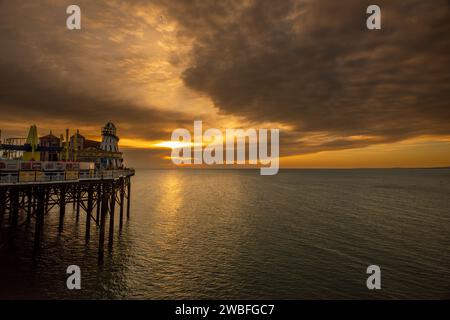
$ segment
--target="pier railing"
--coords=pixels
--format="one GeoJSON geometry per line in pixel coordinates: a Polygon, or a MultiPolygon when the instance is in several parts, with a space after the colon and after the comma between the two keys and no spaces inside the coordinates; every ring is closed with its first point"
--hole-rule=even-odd
{"type": "Polygon", "coordinates": [[[135,172],[134,169],[120,169],[116,170],[107,170],[95,171],[91,170],[86,172],[80,171],[47,172],[37,170],[33,171],[24,171],[1,173],[0,176],[0,185],[11,184],[43,183],[56,182],[72,182],[90,180],[107,180],[116,179],[122,177],[134,176],[135,172]]]}
{"type": "Polygon", "coordinates": [[[67,204],[73,204],[73,210],[76,215],[76,221],[79,222],[80,216],[84,211],[86,224],[85,234],[86,242],[90,240],[91,222],[98,227],[98,261],[103,263],[105,238],[107,236],[110,250],[112,250],[115,228],[115,207],[118,206],[119,230],[122,229],[125,212],[128,219],[130,215],[131,177],[135,173],[133,169],[108,170],[98,171],[92,169],[75,171],[71,166],[68,171],[66,165],[66,170],[56,171],[35,170],[1,171],[0,196],[0,247],[2,240],[7,241],[16,232],[28,232],[30,228],[18,228],[24,223],[29,223],[33,218],[35,222],[34,243],[34,253],[39,250],[43,235],[47,229],[43,226],[47,215],[59,213],[58,233],[63,233],[67,204]]]}

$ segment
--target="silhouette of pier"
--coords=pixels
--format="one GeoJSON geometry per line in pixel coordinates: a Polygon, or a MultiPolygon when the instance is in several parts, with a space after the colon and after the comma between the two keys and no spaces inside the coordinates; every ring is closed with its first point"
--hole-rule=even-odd
{"type": "Polygon", "coordinates": [[[58,232],[62,233],[64,229],[66,210],[68,205],[72,204],[76,215],[76,221],[85,221],[85,238],[88,243],[90,239],[91,225],[95,224],[99,229],[98,254],[99,263],[103,262],[106,232],[108,228],[108,245],[112,248],[114,236],[114,229],[115,223],[119,223],[119,230],[122,229],[124,217],[130,218],[131,182],[131,178],[134,174],[134,169],[124,169],[122,170],[110,170],[86,177],[73,180],[20,182],[16,181],[4,181],[0,183],[0,235],[0,239],[5,238],[1,233],[24,232],[19,225],[20,221],[34,222],[34,250],[39,250],[41,244],[46,218],[51,214],[59,214],[58,232]]]}

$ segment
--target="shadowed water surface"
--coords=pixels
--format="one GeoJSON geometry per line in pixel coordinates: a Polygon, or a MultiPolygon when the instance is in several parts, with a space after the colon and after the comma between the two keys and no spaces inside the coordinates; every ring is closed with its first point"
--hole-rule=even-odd
{"type": "Polygon", "coordinates": [[[13,240],[0,250],[0,298],[135,298],[139,299],[232,298],[246,299],[359,298],[450,298],[450,170],[439,169],[427,170],[406,170],[284,170],[275,176],[260,176],[257,170],[140,170],[132,180],[131,218],[120,233],[116,230],[113,250],[105,253],[105,263],[100,267],[97,262],[97,230],[93,225],[91,241],[86,245],[84,238],[84,214],[77,224],[70,206],[62,235],[58,235],[58,215],[54,211],[46,220],[42,250],[32,256],[34,225],[23,225],[13,240]],[[366,267],[372,264],[380,265],[382,272],[382,291],[369,291],[366,287],[366,267]],[[66,290],[66,267],[72,264],[79,265],[82,273],[82,290],[66,290]]]}

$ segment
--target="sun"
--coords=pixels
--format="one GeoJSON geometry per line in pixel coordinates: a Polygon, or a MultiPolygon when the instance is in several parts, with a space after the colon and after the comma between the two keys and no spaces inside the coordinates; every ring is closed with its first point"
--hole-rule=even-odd
{"type": "Polygon", "coordinates": [[[174,141],[164,141],[153,145],[156,147],[168,148],[171,149],[188,147],[192,147],[194,144],[190,142],[174,141]]]}

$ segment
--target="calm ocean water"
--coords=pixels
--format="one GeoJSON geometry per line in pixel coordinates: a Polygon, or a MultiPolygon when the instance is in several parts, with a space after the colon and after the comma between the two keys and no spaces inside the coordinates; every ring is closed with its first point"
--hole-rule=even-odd
{"type": "Polygon", "coordinates": [[[140,170],[132,180],[131,219],[125,222],[122,233],[117,232],[112,252],[106,251],[104,266],[97,264],[97,230],[93,226],[91,242],[86,245],[84,238],[84,216],[77,225],[70,205],[63,234],[58,236],[58,215],[54,213],[47,217],[42,250],[33,258],[33,224],[22,226],[21,232],[5,247],[0,250],[0,298],[84,298],[183,299],[187,298],[260,299],[320,299],[385,298],[389,299],[450,298],[450,170],[285,170],[274,176],[261,176],[255,170],[140,170]],[[369,291],[366,287],[366,267],[372,264],[380,265],[382,272],[382,291],[369,291]],[[66,267],[72,264],[81,266],[82,290],[66,290],[66,267]]]}

